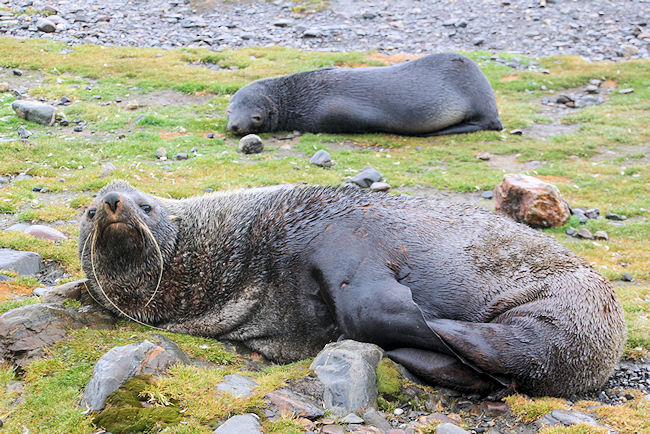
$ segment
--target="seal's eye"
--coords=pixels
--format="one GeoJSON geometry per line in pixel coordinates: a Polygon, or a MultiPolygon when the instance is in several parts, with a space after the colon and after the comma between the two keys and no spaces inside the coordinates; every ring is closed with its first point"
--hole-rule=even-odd
{"type": "Polygon", "coordinates": [[[256,114],[257,115],[252,115],[251,118],[254,122],[260,122],[262,121],[262,117],[260,115],[256,114]]]}
{"type": "Polygon", "coordinates": [[[88,219],[93,219],[96,213],[96,210],[94,209],[89,209],[87,213],[88,219]]]}
{"type": "Polygon", "coordinates": [[[149,213],[152,209],[153,208],[149,205],[147,204],[143,204],[139,206],[141,207],[141,208],[145,213],[149,213]]]}

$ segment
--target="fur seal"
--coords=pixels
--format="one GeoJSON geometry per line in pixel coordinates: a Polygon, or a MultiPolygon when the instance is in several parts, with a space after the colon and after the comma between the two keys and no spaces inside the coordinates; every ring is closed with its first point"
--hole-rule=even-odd
{"type": "Polygon", "coordinates": [[[468,206],[364,192],[348,187],[294,187],[260,188],[175,200],[158,198],[142,193],[121,180],[103,188],[81,221],[79,251],[91,295],[110,310],[135,320],[169,330],[239,342],[279,363],[312,357],[327,343],[341,337],[379,344],[393,358],[427,381],[467,391],[486,392],[505,384],[519,391],[537,395],[569,395],[598,388],[608,378],[621,357],[625,336],[622,310],[609,283],[580,258],[548,236],[499,215],[468,206]]]}
{"type": "Polygon", "coordinates": [[[394,66],[340,69],[328,68],[255,81],[237,91],[228,105],[228,130],[237,135],[261,132],[298,130],[303,132],[362,133],[381,132],[408,135],[428,136],[474,132],[481,130],[502,130],[502,126],[491,86],[477,65],[467,57],[450,53],[443,53],[428,56],[394,66]]]}

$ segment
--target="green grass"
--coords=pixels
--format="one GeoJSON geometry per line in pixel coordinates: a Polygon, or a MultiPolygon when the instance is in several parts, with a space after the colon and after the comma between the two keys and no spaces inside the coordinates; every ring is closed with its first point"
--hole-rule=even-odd
{"type": "MultiPolygon", "coordinates": [[[[66,95],[74,103],[58,109],[65,119],[86,121],[83,133],[74,133],[71,127],[47,127],[17,119],[9,105],[15,98],[9,93],[0,94],[0,137],[17,138],[16,129],[23,124],[34,134],[28,141],[0,140],[0,177],[28,173],[32,178],[0,186],[0,213],[13,220],[44,222],[78,220],[93,194],[113,179],[125,179],[144,191],[176,199],[202,193],[207,188],[218,190],[297,182],[340,185],[368,164],[378,169],[398,193],[424,188],[464,193],[493,189],[508,171],[522,171],[553,182],[571,204],[629,216],[622,226],[603,219],[586,222],[589,231],[606,230],[609,241],[578,240],[565,235],[566,228],[580,226],[574,217],[563,227],[545,231],[593,264],[605,277],[617,281],[623,273],[631,273],[636,284],[615,286],[628,324],[627,356],[637,357],[650,348],[650,253],[649,249],[650,169],[648,159],[650,94],[649,61],[635,60],[617,63],[587,62],[571,55],[537,59],[520,56],[522,64],[537,62],[551,74],[514,69],[492,60],[493,52],[481,51],[465,53],[477,62],[493,86],[506,131],[426,138],[378,134],[360,135],[306,134],[289,141],[274,140],[282,134],[261,134],[267,148],[263,154],[246,156],[236,152],[237,139],[227,132],[225,112],[231,94],[249,82],[259,78],[331,66],[378,66],[400,61],[405,57],[366,53],[310,52],[281,47],[256,47],[218,52],[197,48],[173,50],[122,47],[70,46],[53,41],[0,38],[0,65],[38,73],[41,82],[29,92],[53,102],[66,95]],[[576,132],[546,139],[508,134],[511,129],[551,123],[538,99],[588,83],[593,78],[610,80],[617,88],[632,87],[636,92],[620,96],[615,89],[604,104],[573,111],[560,121],[564,124],[579,124],[576,132]],[[317,149],[328,149],[336,165],[325,170],[307,163],[317,149]],[[102,166],[110,161],[116,169],[104,179],[100,175],[102,166]],[[489,163],[475,158],[482,151],[496,156],[489,163]],[[156,156],[156,149],[165,148],[169,159],[161,162],[156,156]],[[176,161],[172,157],[181,151],[190,154],[190,160],[176,161]],[[141,106],[133,112],[125,107],[127,101],[137,101],[141,106]],[[43,194],[32,191],[35,186],[48,187],[52,193],[43,194]],[[546,163],[531,170],[526,164],[534,160],[546,163]],[[205,68],[205,64],[219,65],[220,70],[205,68]]],[[[43,432],[95,432],[91,417],[79,413],[79,397],[97,359],[109,348],[146,338],[151,330],[121,322],[115,331],[77,330],[70,339],[52,348],[47,357],[26,367],[25,386],[19,405],[12,406],[16,393],[0,396],[0,416],[7,432],[43,432]]],[[[210,432],[217,420],[245,411],[261,413],[263,394],[307,373],[308,362],[270,368],[254,375],[259,386],[252,398],[236,401],[214,392],[213,384],[242,366],[241,360],[214,340],[166,333],[190,355],[216,364],[204,367],[174,366],[167,377],[156,380],[145,390],[157,406],[173,400],[186,410],[182,424],[170,427],[167,432],[210,432]]],[[[70,238],[56,243],[13,232],[0,232],[0,246],[39,252],[46,260],[58,261],[73,277],[82,277],[77,254],[78,224],[56,226],[70,238]]],[[[556,406],[559,401],[532,401],[513,397],[513,410],[525,420],[556,406]]],[[[266,432],[302,432],[297,419],[289,417],[273,422],[261,419],[266,432]]],[[[2,290],[28,293],[34,282],[3,284],[2,290]]],[[[36,298],[0,302],[0,311],[36,302],[36,298]]],[[[302,12],[328,5],[326,1],[295,2],[302,12]]],[[[623,417],[610,410],[609,420],[621,430],[629,430],[623,417]]],[[[0,365],[0,387],[15,375],[10,368],[0,365]]],[[[639,408],[627,412],[633,427],[642,426],[639,408]]],[[[394,391],[388,370],[383,369],[381,384],[394,391]]],[[[509,60],[515,55],[498,53],[499,58],[509,60]]],[[[384,400],[387,409],[395,404],[384,400]]]]}

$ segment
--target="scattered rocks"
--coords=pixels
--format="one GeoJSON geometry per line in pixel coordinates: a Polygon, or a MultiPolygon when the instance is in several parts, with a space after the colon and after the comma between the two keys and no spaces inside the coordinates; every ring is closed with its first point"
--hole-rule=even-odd
{"type": "Polygon", "coordinates": [[[371,191],[376,192],[388,191],[391,188],[389,184],[385,182],[373,182],[369,187],[371,191]]]}
{"type": "Polygon", "coordinates": [[[0,270],[13,271],[20,275],[33,276],[41,269],[41,257],[38,253],[21,251],[5,248],[0,248],[0,270]]]}
{"type": "Polygon", "coordinates": [[[344,340],[340,342],[328,344],[316,357],[309,368],[315,371],[325,388],[323,398],[326,408],[338,416],[343,416],[363,409],[374,404],[377,397],[376,376],[376,370],[383,353],[381,349],[375,345],[348,340],[344,340]]]}
{"type": "Polygon", "coordinates": [[[633,278],[631,274],[629,273],[625,273],[621,275],[621,280],[627,282],[632,282],[633,280],[633,278]]]}
{"type": "MultiPolygon", "coordinates": [[[[292,414],[299,417],[303,417],[311,420],[315,420],[324,416],[324,409],[315,402],[312,402],[309,397],[299,394],[288,389],[279,389],[265,395],[276,413],[291,415],[292,414]]],[[[360,422],[348,422],[351,423],[362,423],[360,422]]]]}
{"type": "Polygon", "coordinates": [[[68,329],[77,329],[86,327],[99,328],[111,328],[115,319],[105,314],[88,314],[69,307],[58,306],[53,304],[38,303],[11,310],[0,316],[0,358],[13,362],[22,367],[35,359],[43,356],[44,349],[48,346],[66,338],[68,329]]]}
{"type": "Polygon", "coordinates": [[[585,228],[581,228],[576,234],[576,238],[587,239],[591,240],[595,238],[594,237],[592,233],[587,229],[585,228]]]}
{"type": "Polygon", "coordinates": [[[352,183],[356,184],[363,188],[369,188],[373,183],[383,181],[383,175],[378,171],[372,167],[364,167],[361,172],[356,175],[351,179],[352,183]]]}
{"type": "Polygon", "coordinates": [[[26,120],[49,126],[53,124],[55,117],[56,109],[52,106],[38,102],[20,100],[12,102],[12,108],[18,116],[26,120]]]}
{"type": "Polygon", "coordinates": [[[567,426],[576,425],[581,423],[598,426],[599,424],[596,419],[584,413],[570,410],[553,410],[552,412],[544,416],[537,421],[541,424],[555,426],[560,425],[567,426]]]}
{"type": "Polygon", "coordinates": [[[262,152],[264,148],[263,143],[260,137],[254,134],[250,134],[245,136],[240,139],[238,148],[239,152],[246,154],[254,154],[262,152]]]}
{"type": "Polygon", "coordinates": [[[330,154],[326,151],[321,149],[316,152],[310,159],[310,163],[322,167],[332,167],[332,162],[330,154]]]}
{"type": "Polygon", "coordinates": [[[601,231],[596,231],[593,235],[594,239],[599,240],[608,240],[608,235],[605,231],[599,230],[601,231]]]}
{"type": "Polygon", "coordinates": [[[239,398],[245,398],[249,397],[257,386],[256,382],[252,378],[236,374],[226,375],[223,381],[216,386],[217,390],[228,393],[239,398]]]}
{"type": "Polygon", "coordinates": [[[82,404],[91,410],[100,410],[104,407],[106,398],[129,379],[136,376],[145,374],[158,375],[162,373],[171,365],[177,363],[189,363],[189,359],[174,342],[157,334],[158,345],[148,340],[127,345],[114,347],[102,356],[95,365],[92,376],[84,391],[82,404]]]}
{"type": "Polygon", "coordinates": [[[22,232],[34,236],[35,238],[44,239],[52,241],[59,241],[66,240],[67,236],[55,229],[51,227],[43,225],[32,225],[28,227],[22,232]]]}
{"type": "Polygon", "coordinates": [[[262,428],[256,415],[252,413],[246,413],[248,414],[239,415],[231,417],[224,423],[216,429],[214,431],[215,434],[262,434],[262,428]]]}
{"type": "Polygon", "coordinates": [[[507,174],[499,185],[494,189],[495,205],[495,210],[504,214],[519,222],[522,222],[534,227],[541,227],[562,226],[567,222],[570,216],[568,206],[562,198],[558,189],[553,185],[528,175],[516,174],[507,174]]]}
{"type": "Polygon", "coordinates": [[[39,31],[47,33],[51,33],[56,31],[56,26],[53,22],[48,19],[44,18],[39,18],[36,23],[36,26],[39,31]]]}

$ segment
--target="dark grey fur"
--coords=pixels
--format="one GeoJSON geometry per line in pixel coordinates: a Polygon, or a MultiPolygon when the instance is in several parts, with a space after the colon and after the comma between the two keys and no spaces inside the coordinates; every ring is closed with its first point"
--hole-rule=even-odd
{"type": "Polygon", "coordinates": [[[511,382],[521,391],[536,394],[568,395],[597,388],[608,378],[621,355],[626,333],[621,308],[609,283],[581,259],[549,237],[506,218],[473,207],[361,192],[355,189],[318,187],[285,187],[254,189],[176,200],[158,199],[139,192],[119,181],[104,188],[90,207],[97,215],[81,221],[80,252],[87,245],[81,260],[92,294],[112,311],[95,282],[97,277],[109,297],[131,317],[172,330],[240,342],[280,363],[310,357],[341,334],[356,340],[377,343],[419,375],[430,380],[467,390],[483,390],[486,383],[511,382]],[[143,307],[155,288],[159,267],[153,244],[136,229],[105,229],[110,219],[101,200],[112,191],[122,195],[118,220],[133,224],[135,216],[145,221],[164,250],[164,275],[158,295],[147,308],[143,307]],[[95,229],[98,235],[95,257],[97,276],[92,271],[87,239],[95,229]],[[141,207],[148,203],[152,208],[148,214],[141,207]]]}
{"type": "Polygon", "coordinates": [[[473,132],[481,130],[502,130],[502,126],[491,86],[479,68],[472,60],[458,54],[444,53],[427,56],[394,66],[344,69],[332,68],[305,72],[286,76],[255,81],[236,92],[228,107],[228,130],[239,135],[260,132],[297,130],[306,132],[361,133],[381,132],[424,136],[473,132]]]}

